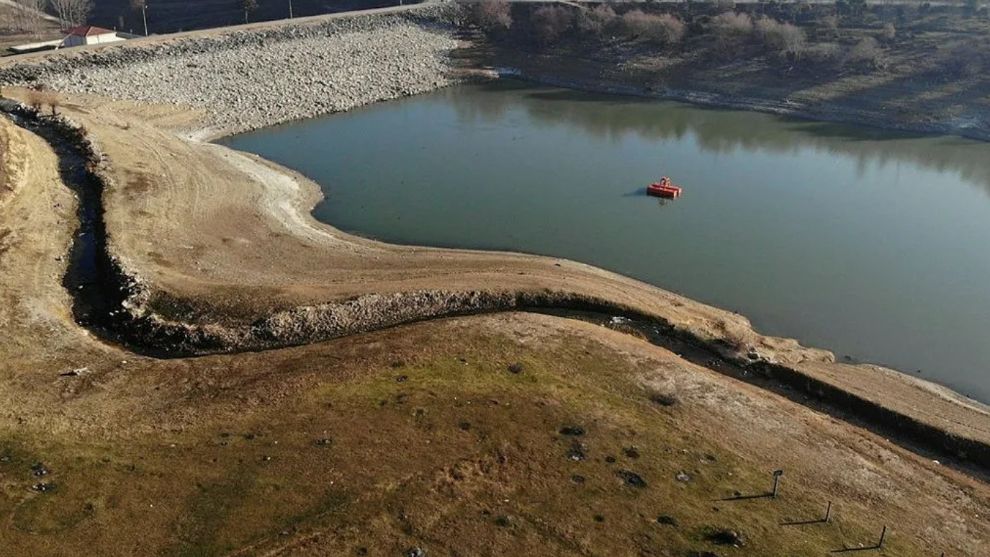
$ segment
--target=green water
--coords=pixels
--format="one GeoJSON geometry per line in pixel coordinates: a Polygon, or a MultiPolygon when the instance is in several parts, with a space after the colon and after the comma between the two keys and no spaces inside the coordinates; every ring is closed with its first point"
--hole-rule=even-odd
{"type": "Polygon", "coordinates": [[[885,364],[945,384],[986,402],[990,394],[990,145],[952,137],[913,136],[863,128],[792,120],[756,113],[706,109],[683,104],[587,94],[510,82],[464,86],[329,117],[299,122],[230,138],[224,143],[297,169],[322,184],[328,199],[314,210],[317,218],[343,230],[397,243],[521,251],[563,257],[598,265],[748,316],[759,330],[835,351],[838,356],[885,364]],[[645,186],[665,173],[686,188],[683,198],[666,204],[645,196],[645,186]]]}

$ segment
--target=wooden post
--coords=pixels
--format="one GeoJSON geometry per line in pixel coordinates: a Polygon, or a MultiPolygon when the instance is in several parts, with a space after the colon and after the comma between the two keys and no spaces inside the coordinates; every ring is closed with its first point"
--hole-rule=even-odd
{"type": "Polygon", "coordinates": [[[831,510],[832,506],[832,502],[830,500],[827,505],[825,516],[823,520],[823,522],[828,523],[830,520],[831,510]]]}
{"type": "Polygon", "coordinates": [[[778,470],[773,471],[773,485],[771,494],[771,498],[776,498],[778,494],[780,477],[783,475],[783,470],[778,470]]]}
{"type": "Polygon", "coordinates": [[[886,525],[884,525],[877,545],[876,547],[878,548],[882,548],[885,538],[885,536],[887,529],[886,525]]]}

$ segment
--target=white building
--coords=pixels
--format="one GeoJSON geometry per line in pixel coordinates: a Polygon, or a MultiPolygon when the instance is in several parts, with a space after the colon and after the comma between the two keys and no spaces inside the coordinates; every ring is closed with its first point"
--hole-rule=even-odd
{"type": "Polygon", "coordinates": [[[114,31],[93,26],[80,26],[69,30],[67,35],[62,41],[62,46],[65,47],[111,43],[125,40],[114,31]]]}

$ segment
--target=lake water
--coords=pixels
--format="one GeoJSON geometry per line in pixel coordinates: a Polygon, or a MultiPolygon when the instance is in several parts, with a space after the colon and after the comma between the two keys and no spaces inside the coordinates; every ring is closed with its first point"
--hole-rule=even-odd
{"type": "Polygon", "coordinates": [[[317,218],[346,231],[396,243],[521,251],[563,257],[594,264],[748,316],[761,332],[785,336],[859,360],[880,363],[948,385],[975,398],[990,402],[990,144],[949,137],[913,136],[857,127],[801,121],[748,112],[706,109],[684,104],[588,94],[505,81],[493,84],[464,86],[229,138],[223,143],[294,168],[321,183],[328,198],[314,210],[317,218]],[[645,196],[645,185],[666,174],[685,187],[684,197],[666,204],[645,196]]]}

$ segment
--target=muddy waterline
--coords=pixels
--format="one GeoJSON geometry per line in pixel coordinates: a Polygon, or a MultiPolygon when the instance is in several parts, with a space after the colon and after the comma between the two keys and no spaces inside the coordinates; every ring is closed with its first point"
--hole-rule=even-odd
{"type": "Polygon", "coordinates": [[[294,168],[322,184],[327,198],[313,214],[342,230],[395,243],[519,251],[563,257],[594,264],[748,316],[759,330],[835,351],[839,357],[881,363],[935,381],[982,400],[990,399],[990,145],[952,137],[915,136],[864,128],[794,120],[756,113],[706,109],[683,104],[594,95],[505,81],[483,85],[467,85],[332,116],[289,124],[229,138],[224,143],[294,168]],[[686,188],[683,198],[666,204],[645,196],[645,185],[666,173],[686,188]]]}

